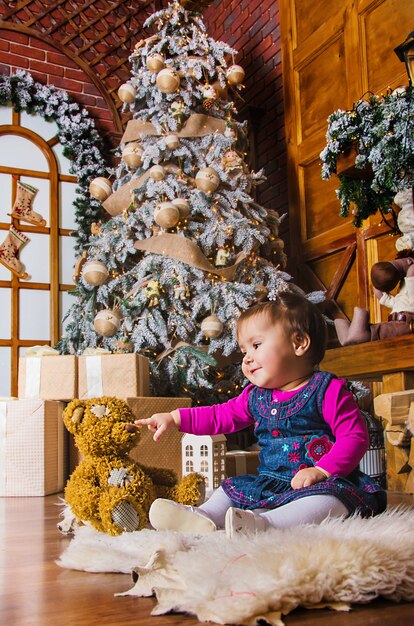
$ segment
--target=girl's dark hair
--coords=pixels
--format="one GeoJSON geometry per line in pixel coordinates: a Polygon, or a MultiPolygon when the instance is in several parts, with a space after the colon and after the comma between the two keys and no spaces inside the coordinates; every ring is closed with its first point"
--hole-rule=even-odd
{"type": "Polygon", "coordinates": [[[327,330],[325,321],[323,316],[316,305],[303,296],[296,293],[286,291],[280,293],[275,301],[266,301],[253,306],[244,311],[240,316],[237,323],[237,328],[245,321],[258,315],[267,315],[271,324],[282,322],[289,336],[297,333],[302,336],[306,334],[310,337],[310,346],[307,354],[313,365],[318,365],[322,360],[325,353],[327,338],[327,330]]]}

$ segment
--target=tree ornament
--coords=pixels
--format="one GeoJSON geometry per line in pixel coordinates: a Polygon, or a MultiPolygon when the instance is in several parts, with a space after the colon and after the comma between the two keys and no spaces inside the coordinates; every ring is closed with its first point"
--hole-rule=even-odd
{"type": "Polygon", "coordinates": [[[112,186],[110,180],[106,178],[102,177],[97,177],[90,182],[89,188],[89,192],[91,196],[98,200],[102,202],[106,200],[112,193],[112,186]]]}
{"type": "Polygon", "coordinates": [[[174,206],[179,210],[180,218],[181,219],[182,219],[188,216],[190,212],[190,204],[188,200],[184,198],[176,198],[171,201],[174,206]]]}
{"type": "Polygon", "coordinates": [[[207,193],[214,192],[218,187],[220,183],[220,179],[217,173],[213,168],[209,167],[205,167],[200,169],[196,175],[195,179],[196,187],[201,190],[207,193]]]}
{"type": "Polygon", "coordinates": [[[237,136],[237,132],[235,128],[231,124],[227,123],[226,126],[224,133],[225,137],[230,138],[236,140],[237,136]]]}
{"type": "Polygon", "coordinates": [[[82,271],[82,275],[85,281],[94,286],[99,286],[105,283],[109,276],[109,272],[105,264],[102,262],[94,260],[90,260],[83,265],[82,271]]]}
{"type": "Polygon", "coordinates": [[[217,94],[216,91],[212,85],[207,84],[203,87],[202,91],[203,99],[202,105],[206,110],[210,110],[212,107],[217,98],[217,94]]]}
{"type": "Polygon", "coordinates": [[[90,226],[90,229],[91,235],[100,235],[102,232],[102,228],[101,230],[102,224],[101,222],[92,222],[90,226]]]}
{"type": "Polygon", "coordinates": [[[184,112],[184,103],[181,101],[176,101],[171,104],[171,105],[170,109],[172,117],[176,118],[178,122],[181,118],[184,112]]]}
{"type": "Polygon", "coordinates": [[[167,147],[167,148],[173,150],[177,148],[178,148],[180,141],[179,143],[179,138],[177,135],[173,134],[167,134],[164,139],[167,147]]]}
{"type": "Polygon", "coordinates": [[[234,150],[228,150],[223,156],[221,163],[222,167],[226,170],[237,169],[242,168],[243,164],[243,160],[238,153],[234,150]]]}
{"type": "Polygon", "coordinates": [[[201,330],[206,337],[211,339],[219,337],[222,333],[224,328],[223,324],[218,317],[214,315],[210,315],[204,319],[201,323],[201,330]]]}
{"type": "Polygon", "coordinates": [[[175,92],[178,88],[180,84],[180,79],[179,75],[177,71],[171,68],[162,69],[157,75],[156,82],[157,87],[160,91],[167,94],[175,92]]]}
{"type": "Polygon", "coordinates": [[[142,162],[142,157],[144,150],[141,144],[137,142],[129,142],[122,151],[122,157],[124,161],[128,167],[135,168],[141,166],[142,162]]]}
{"type": "Polygon", "coordinates": [[[230,85],[239,85],[243,81],[245,76],[245,72],[243,68],[239,65],[236,64],[229,67],[226,72],[226,79],[230,85]]]}
{"type": "Polygon", "coordinates": [[[121,101],[129,104],[133,103],[136,97],[136,90],[134,86],[132,84],[128,83],[123,83],[118,90],[118,96],[121,101]]]}
{"type": "Polygon", "coordinates": [[[215,89],[216,97],[221,99],[223,100],[227,100],[228,98],[228,90],[227,86],[222,86],[219,80],[213,82],[211,86],[215,89]]]}
{"type": "Polygon", "coordinates": [[[75,263],[73,276],[72,276],[74,283],[78,282],[81,275],[82,270],[87,258],[87,253],[88,252],[84,251],[81,256],[77,259],[75,263]]]}
{"type": "Polygon", "coordinates": [[[219,248],[218,246],[215,262],[216,267],[222,267],[226,266],[230,255],[230,251],[226,248],[224,246],[220,246],[219,248]]]}
{"type": "Polygon", "coordinates": [[[154,213],[154,221],[160,226],[167,229],[172,228],[179,222],[180,218],[180,213],[178,208],[171,202],[167,201],[159,203],[155,208],[154,213]]]}
{"type": "Polygon", "coordinates": [[[123,353],[130,353],[134,352],[134,346],[133,342],[130,341],[128,337],[122,337],[121,339],[114,341],[114,353],[122,354],[123,353]]]}
{"type": "Polygon", "coordinates": [[[164,57],[160,54],[158,53],[154,53],[149,56],[146,63],[147,69],[153,73],[159,73],[165,66],[165,61],[164,57]]]}
{"type": "Polygon", "coordinates": [[[122,317],[119,311],[119,309],[114,307],[113,309],[105,309],[98,312],[94,319],[94,327],[97,333],[102,336],[106,337],[110,337],[117,333],[120,327],[122,317]]]}
{"type": "Polygon", "coordinates": [[[186,283],[181,275],[177,275],[172,281],[174,286],[173,289],[174,293],[174,297],[182,301],[187,299],[190,295],[190,290],[189,292],[188,284],[186,283]]]}
{"type": "Polygon", "coordinates": [[[144,287],[149,308],[159,305],[159,298],[160,294],[159,283],[156,279],[152,279],[143,284],[144,287]]]}
{"type": "Polygon", "coordinates": [[[160,165],[156,165],[152,166],[149,171],[149,176],[155,180],[159,181],[164,179],[166,175],[166,171],[164,167],[160,165]]]}

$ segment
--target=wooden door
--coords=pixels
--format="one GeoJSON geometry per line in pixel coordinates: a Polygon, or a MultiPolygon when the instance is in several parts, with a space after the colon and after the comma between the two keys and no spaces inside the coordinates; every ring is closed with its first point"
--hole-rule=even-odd
{"type": "Polygon", "coordinates": [[[390,88],[408,84],[404,64],[399,61],[393,50],[414,27],[414,0],[343,0],[339,3],[325,0],[279,0],[280,8],[289,181],[289,209],[292,267],[297,268],[296,281],[307,289],[326,288],[342,310],[351,318],[354,305],[370,308],[372,321],[386,320],[386,310],[382,311],[374,302],[369,284],[369,269],[375,261],[395,258],[395,240],[379,216],[373,216],[358,230],[353,227],[350,218],[339,217],[339,202],[336,197],[337,178],[322,181],[319,153],[324,149],[328,115],[336,109],[351,109],[353,103],[369,92],[379,94],[390,88]]]}

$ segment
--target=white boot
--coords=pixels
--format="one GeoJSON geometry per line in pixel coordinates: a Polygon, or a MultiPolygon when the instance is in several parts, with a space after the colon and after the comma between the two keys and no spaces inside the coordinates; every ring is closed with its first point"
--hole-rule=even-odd
{"type": "Polygon", "coordinates": [[[225,524],[226,535],[230,539],[242,535],[250,535],[265,531],[269,526],[267,520],[252,511],[230,507],[226,513],[225,524]]]}
{"type": "Polygon", "coordinates": [[[170,530],[188,533],[201,534],[212,532],[216,530],[216,526],[212,520],[195,507],[183,505],[170,500],[160,498],[155,500],[151,506],[149,513],[149,520],[152,526],[156,530],[170,530]]]}

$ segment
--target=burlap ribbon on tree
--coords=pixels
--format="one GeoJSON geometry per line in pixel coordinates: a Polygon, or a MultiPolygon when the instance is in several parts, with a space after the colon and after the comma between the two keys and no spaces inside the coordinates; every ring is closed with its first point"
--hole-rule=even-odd
{"type": "Polygon", "coordinates": [[[212,265],[197,245],[186,237],[170,233],[160,234],[147,239],[135,242],[134,246],[139,250],[161,255],[187,264],[193,267],[210,273],[218,276],[226,280],[233,280],[236,271],[240,263],[248,256],[243,252],[238,253],[235,263],[230,266],[222,268],[218,268],[212,265]]]}
{"type": "MultiPolygon", "coordinates": [[[[133,200],[132,193],[134,189],[138,189],[150,176],[150,169],[140,176],[129,181],[108,197],[106,201],[103,202],[102,206],[111,216],[115,216],[119,215],[130,206],[133,200]]],[[[163,164],[164,169],[170,174],[177,174],[181,171],[179,167],[172,163],[163,164]]]]}
{"type": "MultiPolygon", "coordinates": [[[[203,114],[191,114],[179,131],[169,131],[182,138],[193,137],[201,137],[218,132],[223,134],[226,128],[226,120],[203,114]]],[[[127,125],[125,132],[120,143],[125,143],[139,139],[143,135],[161,136],[161,135],[152,123],[141,120],[130,120],[127,125]]]]}

